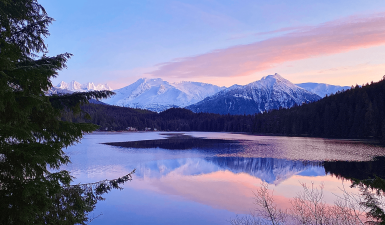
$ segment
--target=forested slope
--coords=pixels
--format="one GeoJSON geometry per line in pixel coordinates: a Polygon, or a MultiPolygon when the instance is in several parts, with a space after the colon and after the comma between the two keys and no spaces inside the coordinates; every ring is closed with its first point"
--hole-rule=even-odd
{"type": "Polygon", "coordinates": [[[128,127],[134,127],[140,131],[145,129],[146,127],[164,131],[218,131],[241,132],[252,132],[253,116],[246,116],[222,115],[207,113],[194,113],[189,110],[180,108],[172,108],[160,113],[139,109],[135,109],[124,107],[96,104],[82,105],[83,115],[75,116],[71,113],[63,113],[62,120],[77,122],[88,122],[99,125],[101,130],[116,130],[114,131],[124,130],[128,127]],[[84,115],[84,113],[88,113],[91,118],[87,119],[84,115]]]}
{"type": "Polygon", "coordinates": [[[376,83],[367,84],[361,87],[358,85],[350,90],[326,97],[316,102],[287,109],[274,110],[266,113],[255,115],[253,130],[254,133],[264,133],[299,136],[306,135],[311,136],[337,138],[385,138],[385,81],[384,79],[376,83]]]}

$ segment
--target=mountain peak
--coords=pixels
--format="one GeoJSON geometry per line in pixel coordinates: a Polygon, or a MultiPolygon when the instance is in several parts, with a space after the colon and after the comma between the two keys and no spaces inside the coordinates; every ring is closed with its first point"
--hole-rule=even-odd
{"type": "Polygon", "coordinates": [[[163,82],[164,80],[160,78],[150,78],[144,77],[146,78],[141,78],[146,82],[163,82]]]}
{"type": "Polygon", "coordinates": [[[289,108],[295,105],[299,105],[310,102],[320,100],[319,96],[297,86],[284,78],[276,72],[275,74],[266,76],[259,80],[243,86],[233,86],[218,93],[214,96],[207,98],[200,102],[190,106],[187,108],[195,112],[204,112],[224,114],[251,114],[260,113],[269,110],[283,108],[289,108]]]}
{"type": "Polygon", "coordinates": [[[262,77],[261,81],[262,80],[267,79],[284,79],[280,74],[276,73],[273,75],[269,75],[262,77]]]}
{"type": "Polygon", "coordinates": [[[255,88],[261,88],[272,89],[276,88],[285,89],[290,89],[294,90],[298,88],[297,86],[277,73],[273,74],[275,75],[270,75],[262,77],[261,80],[256,81],[246,85],[247,86],[255,88]]]}
{"type": "Polygon", "coordinates": [[[186,82],[170,83],[160,78],[141,78],[130,85],[115,91],[116,95],[108,99],[103,100],[105,103],[114,105],[137,108],[147,109],[159,112],[174,107],[184,107],[197,102],[222,90],[223,88],[214,85],[195,82],[186,82]]]}

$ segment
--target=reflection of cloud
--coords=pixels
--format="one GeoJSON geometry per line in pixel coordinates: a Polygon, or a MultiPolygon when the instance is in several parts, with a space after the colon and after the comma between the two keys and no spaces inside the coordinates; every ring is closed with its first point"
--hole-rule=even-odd
{"type": "MultiPolygon", "coordinates": [[[[240,173],[236,174],[230,171],[219,171],[211,173],[192,176],[171,173],[160,178],[146,177],[141,179],[134,177],[134,182],[130,183],[129,187],[142,190],[147,190],[164,195],[179,196],[191,201],[198,202],[216,208],[225,209],[237,213],[248,213],[255,209],[253,192],[260,187],[261,180],[246,173],[240,173]]],[[[315,183],[317,188],[322,182],[325,186],[324,192],[325,196],[325,203],[332,204],[337,197],[333,194],[341,195],[341,182],[338,178],[329,176],[315,177],[295,176],[278,185],[270,185],[268,189],[273,190],[275,202],[282,208],[290,208],[290,200],[303,190],[300,182],[308,184],[315,183]]]]}
{"type": "Polygon", "coordinates": [[[154,191],[163,194],[181,196],[187,199],[217,208],[223,208],[238,213],[247,213],[254,207],[253,202],[253,192],[259,185],[261,181],[259,179],[246,174],[234,174],[228,171],[219,171],[211,173],[194,176],[186,176],[173,173],[161,178],[145,178],[137,182],[132,182],[131,185],[135,188],[154,191]]]}
{"type": "Polygon", "coordinates": [[[381,45],[385,43],[385,17],[383,13],[373,15],[364,17],[351,17],[322,24],[318,26],[308,27],[297,30],[285,35],[246,45],[242,45],[214,51],[206,54],[181,59],[161,65],[158,69],[151,73],[153,76],[162,77],[177,77],[181,78],[198,77],[232,77],[249,75],[255,72],[262,71],[284,62],[309,58],[323,55],[334,54],[371,46],[381,45]]]}

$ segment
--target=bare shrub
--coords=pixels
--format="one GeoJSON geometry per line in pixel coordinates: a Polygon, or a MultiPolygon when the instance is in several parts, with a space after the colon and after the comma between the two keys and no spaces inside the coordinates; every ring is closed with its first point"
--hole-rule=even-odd
{"type": "Polygon", "coordinates": [[[262,183],[260,188],[255,192],[254,193],[255,198],[254,199],[257,206],[256,210],[256,214],[261,217],[265,219],[270,221],[273,225],[283,224],[286,219],[287,214],[288,213],[278,208],[274,201],[273,197],[273,193],[269,194],[268,184],[266,183],[262,183]]]}
{"type": "Polygon", "coordinates": [[[229,222],[233,225],[255,225],[260,224],[287,225],[291,224],[316,225],[354,225],[383,224],[380,220],[373,215],[373,209],[382,210],[384,206],[382,195],[377,195],[367,187],[362,186],[360,189],[360,194],[349,193],[345,188],[341,189],[343,192],[343,196],[337,196],[338,198],[333,205],[329,205],[324,202],[324,184],[316,187],[313,182],[309,185],[301,183],[303,190],[297,196],[290,200],[291,208],[287,210],[279,209],[274,202],[273,193],[269,191],[267,183],[262,183],[260,188],[254,193],[255,197],[255,203],[257,207],[255,210],[255,215],[251,215],[243,217],[237,217],[229,222]]]}
{"type": "Polygon", "coordinates": [[[241,216],[236,216],[236,218],[230,220],[229,222],[233,225],[266,225],[271,224],[270,222],[262,219],[252,214],[249,215],[240,217],[241,216]]]}

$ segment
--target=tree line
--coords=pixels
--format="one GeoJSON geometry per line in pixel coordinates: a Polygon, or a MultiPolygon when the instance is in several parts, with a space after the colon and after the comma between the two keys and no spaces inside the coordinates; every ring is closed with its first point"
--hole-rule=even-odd
{"type": "Polygon", "coordinates": [[[127,130],[127,128],[132,127],[142,131],[146,128],[151,128],[151,130],[168,131],[216,131],[239,132],[252,132],[253,115],[247,115],[240,116],[232,115],[222,115],[210,113],[194,113],[189,110],[181,108],[172,108],[160,113],[153,112],[148,110],[136,109],[98,104],[88,104],[82,106],[83,114],[75,116],[70,112],[62,113],[62,120],[80,123],[86,122],[96,124],[100,126],[99,130],[106,131],[116,131],[127,130]]]}

